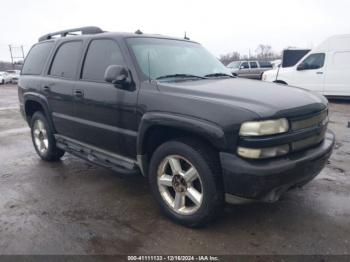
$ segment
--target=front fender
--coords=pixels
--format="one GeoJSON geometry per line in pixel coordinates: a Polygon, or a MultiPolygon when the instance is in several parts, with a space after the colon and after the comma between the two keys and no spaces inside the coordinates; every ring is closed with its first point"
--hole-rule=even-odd
{"type": "Polygon", "coordinates": [[[170,127],[189,132],[193,133],[209,141],[215,148],[222,149],[227,145],[226,141],[225,134],[221,127],[214,123],[205,120],[193,118],[189,116],[167,113],[155,112],[145,113],[142,119],[140,125],[138,138],[137,141],[137,149],[138,155],[143,155],[145,152],[145,145],[144,141],[146,140],[147,134],[151,127],[157,126],[170,127]]]}

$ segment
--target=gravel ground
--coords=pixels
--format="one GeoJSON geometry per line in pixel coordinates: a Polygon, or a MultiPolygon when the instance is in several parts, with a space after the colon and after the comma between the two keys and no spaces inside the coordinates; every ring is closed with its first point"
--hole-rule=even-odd
{"type": "Polygon", "coordinates": [[[49,163],[41,161],[35,153],[31,141],[28,128],[18,112],[17,90],[15,86],[6,85],[0,88],[0,254],[189,254],[350,254],[350,130],[347,125],[350,120],[350,102],[331,102],[330,127],[336,134],[337,140],[335,149],[329,163],[319,176],[302,188],[287,192],[279,202],[272,204],[257,204],[227,207],[223,218],[207,227],[199,230],[188,229],[174,224],[162,216],[151,196],[146,180],[142,177],[122,178],[110,171],[93,165],[66,153],[61,162],[49,163]]]}

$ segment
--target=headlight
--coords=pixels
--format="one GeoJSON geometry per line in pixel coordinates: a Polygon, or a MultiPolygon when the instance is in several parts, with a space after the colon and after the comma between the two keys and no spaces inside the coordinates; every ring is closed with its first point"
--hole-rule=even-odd
{"type": "Polygon", "coordinates": [[[239,134],[242,136],[260,136],[277,134],[286,132],[289,130],[289,126],[288,121],[286,118],[280,118],[282,119],[272,120],[262,121],[246,122],[242,124],[240,130],[239,134]]]}
{"type": "Polygon", "coordinates": [[[287,154],[289,151],[289,145],[287,144],[285,145],[284,145],[273,147],[256,149],[252,148],[238,147],[238,151],[237,149],[238,155],[239,155],[246,158],[257,159],[267,158],[279,156],[287,154]]]}

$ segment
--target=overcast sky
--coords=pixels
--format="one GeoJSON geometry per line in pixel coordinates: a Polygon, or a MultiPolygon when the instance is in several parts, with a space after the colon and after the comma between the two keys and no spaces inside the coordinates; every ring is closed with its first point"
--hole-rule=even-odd
{"type": "Polygon", "coordinates": [[[350,33],[350,1],[346,0],[248,0],[232,1],[216,0],[209,1],[199,0],[139,0],[99,0],[95,1],[81,0],[59,0],[55,1],[43,0],[18,0],[14,1],[1,1],[1,17],[0,60],[10,61],[10,56],[7,45],[24,45],[25,53],[36,42],[38,37],[46,33],[59,30],[90,25],[96,25],[107,31],[118,31],[133,32],[139,28],[145,33],[156,33],[173,36],[183,37],[185,30],[190,38],[201,43],[208,49],[217,56],[232,51],[237,51],[243,54],[248,54],[249,50],[253,53],[259,43],[271,45],[274,51],[280,51],[287,46],[306,47],[315,46],[327,37],[336,34],[350,33]]]}

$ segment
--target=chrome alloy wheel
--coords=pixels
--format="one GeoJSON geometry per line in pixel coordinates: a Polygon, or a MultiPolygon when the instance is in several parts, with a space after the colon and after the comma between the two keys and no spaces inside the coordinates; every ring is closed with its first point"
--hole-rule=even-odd
{"type": "Polygon", "coordinates": [[[160,164],[157,173],[157,182],[159,191],[163,199],[172,210],[177,213],[183,215],[190,215],[196,212],[201,206],[203,199],[203,188],[201,179],[195,167],[186,158],[176,155],[169,155],[160,164]]]}
{"type": "Polygon", "coordinates": [[[49,143],[47,132],[47,131],[44,124],[42,120],[38,119],[36,120],[35,121],[33,127],[33,132],[34,142],[37,149],[42,155],[46,153],[48,149],[49,143]]]}

